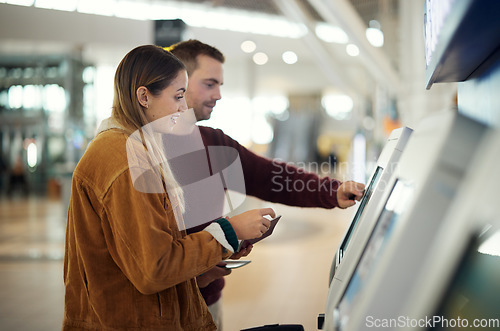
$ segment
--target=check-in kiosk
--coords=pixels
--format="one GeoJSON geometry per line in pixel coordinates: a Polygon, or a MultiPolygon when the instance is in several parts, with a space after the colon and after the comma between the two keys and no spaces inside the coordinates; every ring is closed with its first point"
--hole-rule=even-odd
{"type": "MultiPolygon", "coordinates": [[[[377,161],[375,169],[369,180],[364,193],[354,217],[349,226],[335,254],[330,273],[329,284],[331,284],[336,272],[339,267],[350,244],[355,232],[360,231],[369,231],[372,225],[368,224],[361,226],[367,218],[363,215],[373,213],[373,207],[377,205],[396,166],[413,130],[407,127],[402,127],[392,131],[377,161]]],[[[334,282],[335,285],[340,279],[338,275],[334,282]]]]}
{"type": "MultiPolygon", "coordinates": [[[[345,286],[339,299],[328,298],[324,330],[358,330],[364,328],[365,317],[364,312],[367,306],[367,298],[373,298],[376,302],[376,294],[381,288],[380,271],[392,269],[393,273],[400,273],[406,275],[416,272],[429,252],[428,247],[462,180],[486,129],[484,125],[460,114],[453,110],[433,114],[422,121],[414,132],[403,153],[397,168],[389,182],[389,187],[372,217],[376,219],[375,225],[365,244],[358,248],[360,253],[348,277],[344,280],[345,286]],[[415,252],[415,247],[423,246],[421,250],[415,252]]],[[[403,283],[392,283],[386,290],[397,295],[398,291],[404,291],[403,283]]],[[[390,314],[398,309],[389,302],[378,301],[378,307],[384,306],[390,314]]],[[[344,258],[347,259],[351,249],[344,258]]]]}
{"type": "Polygon", "coordinates": [[[382,200],[388,184],[396,168],[403,151],[409,140],[413,131],[410,127],[402,127],[392,131],[377,161],[375,169],[369,180],[364,194],[357,210],[336,252],[331,268],[329,280],[329,292],[326,307],[326,311],[331,310],[338,301],[345,290],[346,283],[343,281],[350,278],[362,252],[362,248],[368,239],[376,223],[376,219],[373,216],[382,200]],[[347,254],[348,246],[351,252],[347,254]]]}
{"type": "Polygon", "coordinates": [[[393,299],[399,301],[401,308],[398,312],[398,326],[405,330],[426,329],[441,329],[457,327],[464,329],[474,327],[474,323],[483,330],[500,330],[500,208],[498,190],[500,183],[500,173],[498,169],[500,162],[500,132],[491,130],[488,134],[467,174],[463,179],[464,183],[456,196],[430,249],[432,253],[428,255],[419,272],[404,280],[408,290],[393,299]]]}
{"type": "Polygon", "coordinates": [[[377,206],[380,202],[389,181],[397,167],[398,162],[405,147],[413,131],[410,127],[402,127],[392,131],[377,161],[375,169],[369,180],[364,193],[357,210],[335,254],[331,267],[329,279],[329,292],[327,305],[327,309],[330,308],[331,304],[338,301],[345,287],[343,281],[349,274],[353,267],[352,262],[358,261],[351,257],[344,262],[348,246],[352,248],[353,252],[348,256],[358,256],[358,248],[362,246],[366,241],[373,228],[375,221],[371,216],[376,210],[377,206]]]}

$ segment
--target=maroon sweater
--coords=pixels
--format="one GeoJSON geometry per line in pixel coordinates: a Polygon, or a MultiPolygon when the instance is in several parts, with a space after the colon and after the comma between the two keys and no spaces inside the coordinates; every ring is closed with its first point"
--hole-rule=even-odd
{"type": "MultiPolygon", "coordinates": [[[[333,208],[338,206],[336,195],[337,190],[342,182],[327,177],[321,178],[317,175],[283,162],[262,157],[250,151],[228,136],[222,130],[199,126],[204,146],[229,146],[237,150],[242,164],[245,186],[245,194],[259,198],[266,201],[300,207],[310,207],[333,208]]],[[[220,278],[200,290],[207,304],[211,305],[220,299],[222,289],[224,285],[224,279],[220,278]]],[[[188,230],[194,232],[202,230],[207,224],[188,230]]]]}

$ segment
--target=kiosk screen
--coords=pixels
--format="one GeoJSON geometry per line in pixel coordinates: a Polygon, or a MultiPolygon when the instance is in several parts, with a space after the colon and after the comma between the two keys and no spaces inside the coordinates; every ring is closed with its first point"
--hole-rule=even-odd
{"type": "Polygon", "coordinates": [[[458,328],[477,328],[483,330],[500,330],[500,284],[499,280],[500,270],[500,229],[491,236],[487,233],[472,240],[447,290],[436,314],[432,318],[433,324],[430,330],[450,330],[458,328]]]}
{"type": "Polygon", "coordinates": [[[348,246],[354,232],[354,231],[358,224],[360,218],[366,205],[370,199],[372,195],[374,190],[378,183],[382,174],[383,170],[379,165],[372,176],[369,184],[365,191],[360,203],[359,207],[349,228],[339,249],[339,261],[343,259],[344,253],[348,246]]]}

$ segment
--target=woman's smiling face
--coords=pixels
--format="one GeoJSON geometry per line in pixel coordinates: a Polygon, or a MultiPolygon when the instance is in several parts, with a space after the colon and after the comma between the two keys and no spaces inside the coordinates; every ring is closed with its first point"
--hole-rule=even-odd
{"type": "Polygon", "coordinates": [[[188,79],[186,70],[180,70],[175,79],[171,83],[171,84],[164,89],[157,95],[153,95],[147,88],[142,86],[138,88],[137,93],[141,104],[144,108],[146,118],[150,123],[161,118],[187,109],[187,105],[184,96],[186,91],[188,79]]]}

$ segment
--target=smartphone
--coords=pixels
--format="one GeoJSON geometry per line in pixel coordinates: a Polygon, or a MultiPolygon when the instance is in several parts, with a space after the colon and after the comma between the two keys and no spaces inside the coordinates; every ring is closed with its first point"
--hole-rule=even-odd
{"type": "Polygon", "coordinates": [[[240,243],[239,248],[239,250],[243,249],[247,247],[252,244],[252,245],[266,238],[271,235],[276,225],[282,216],[280,215],[278,216],[272,220],[269,228],[261,237],[253,239],[248,240],[244,240],[240,243]]]}
{"type": "Polygon", "coordinates": [[[250,263],[252,261],[248,260],[224,260],[223,262],[227,263],[226,264],[223,268],[232,269],[234,269],[242,267],[250,263]]]}

